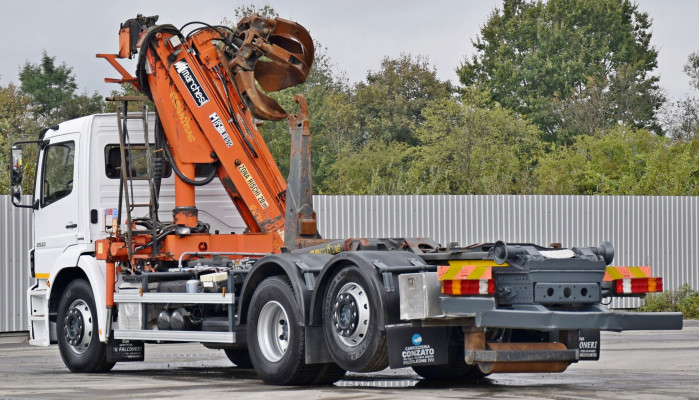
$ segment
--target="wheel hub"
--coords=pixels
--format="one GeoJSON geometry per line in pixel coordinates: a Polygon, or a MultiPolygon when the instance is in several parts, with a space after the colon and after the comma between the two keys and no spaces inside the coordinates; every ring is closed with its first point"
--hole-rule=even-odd
{"type": "Polygon", "coordinates": [[[340,289],[335,298],[332,311],[332,324],[339,340],[347,346],[352,347],[357,346],[364,338],[369,327],[370,309],[367,295],[364,289],[353,281],[346,284],[340,289]]]}
{"type": "Polygon", "coordinates": [[[333,323],[337,333],[344,337],[349,337],[357,328],[358,315],[357,304],[353,296],[349,294],[345,293],[338,295],[338,302],[335,303],[333,313],[333,323]]]}
{"type": "Polygon", "coordinates": [[[84,323],[82,315],[79,311],[75,309],[71,309],[66,317],[67,333],[67,338],[70,344],[74,346],[78,344],[82,340],[84,333],[84,323]]]}
{"type": "Polygon", "coordinates": [[[269,362],[277,362],[282,359],[288,347],[290,338],[288,316],[283,306],[279,302],[271,301],[263,306],[258,318],[258,342],[263,355],[269,362]]]}
{"type": "Polygon", "coordinates": [[[84,353],[88,348],[92,339],[93,323],[93,319],[90,308],[85,301],[81,299],[77,299],[69,306],[64,319],[64,333],[65,339],[72,351],[78,354],[84,353]]]}

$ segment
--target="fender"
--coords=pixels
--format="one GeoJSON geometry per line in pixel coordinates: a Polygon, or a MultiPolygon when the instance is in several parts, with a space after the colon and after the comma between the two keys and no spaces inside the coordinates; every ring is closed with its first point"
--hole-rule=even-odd
{"type": "Polygon", "coordinates": [[[323,319],[323,301],[327,287],[333,277],[339,269],[349,264],[356,265],[368,279],[372,285],[372,289],[379,299],[383,307],[384,312],[379,315],[380,330],[384,330],[386,324],[399,322],[400,302],[398,288],[398,275],[392,272],[390,278],[394,291],[386,291],[383,276],[379,272],[375,262],[389,269],[397,269],[414,265],[416,259],[422,261],[413,253],[402,251],[350,251],[337,254],[328,262],[318,276],[316,286],[312,296],[308,325],[321,326],[323,319]]]}
{"type": "Polygon", "coordinates": [[[278,275],[286,275],[289,279],[295,292],[298,296],[296,297],[298,308],[306,323],[313,290],[313,286],[308,287],[304,271],[312,274],[312,280],[332,256],[325,254],[282,253],[268,256],[261,259],[252,267],[242,287],[238,308],[238,324],[243,324],[247,322],[248,305],[256,288],[260,282],[268,277],[278,275]]]}
{"type": "Polygon", "coordinates": [[[78,264],[78,260],[83,253],[93,251],[95,246],[79,244],[74,244],[66,247],[63,251],[53,263],[49,269],[49,273],[45,275],[44,271],[39,272],[35,271],[36,275],[38,279],[47,279],[50,285],[49,288],[49,293],[56,278],[64,268],[76,267],[78,264]]]}
{"type": "Polygon", "coordinates": [[[49,285],[46,299],[50,299],[57,280],[62,280],[63,273],[71,269],[78,268],[87,278],[92,288],[95,301],[96,312],[98,320],[100,336],[101,341],[105,341],[106,295],[105,263],[97,260],[91,253],[80,253],[79,250],[85,250],[83,246],[73,246],[65,250],[53,266],[48,280],[49,285]]]}
{"type": "Polygon", "coordinates": [[[99,335],[100,341],[104,342],[106,337],[106,265],[104,261],[97,260],[93,254],[82,254],[78,262],[78,267],[84,271],[87,276],[93,292],[95,303],[98,322],[99,335]]]}

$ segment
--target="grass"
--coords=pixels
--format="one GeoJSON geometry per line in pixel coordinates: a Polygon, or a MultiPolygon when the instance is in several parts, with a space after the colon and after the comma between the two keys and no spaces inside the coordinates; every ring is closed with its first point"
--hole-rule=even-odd
{"type": "Polygon", "coordinates": [[[646,295],[644,305],[639,308],[640,311],[659,312],[682,312],[685,319],[699,319],[699,293],[691,288],[688,284],[684,284],[674,291],[666,291],[662,293],[646,295]]]}

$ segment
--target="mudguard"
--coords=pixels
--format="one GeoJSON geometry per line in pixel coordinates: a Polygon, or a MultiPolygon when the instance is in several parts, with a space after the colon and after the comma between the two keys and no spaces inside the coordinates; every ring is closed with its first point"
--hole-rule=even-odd
{"type": "Polygon", "coordinates": [[[94,295],[101,342],[105,340],[106,296],[106,288],[105,263],[96,259],[93,255],[82,253],[85,249],[80,246],[71,246],[56,260],[50,274],[48,282],[47,300],[51,298],[53,289],[56,287],[55,282],[61,278],[63,273],[70,269],[77,268],[86,276],[91,287],[94,295]]]}
{"type": "Polygon", "coordinates": [[[295,292],[301,295],[296,297],[303,320],[307,321],[308,311],[314,289],[315,276],[332,257],[326,254],[307,254],[283,253],[264,257],[252,267],[242,288],[238,308],[238,323],[243,324],[247,322],[248,305],[257,286],[266,278],[276,275],[287,275],[295,292]]]}

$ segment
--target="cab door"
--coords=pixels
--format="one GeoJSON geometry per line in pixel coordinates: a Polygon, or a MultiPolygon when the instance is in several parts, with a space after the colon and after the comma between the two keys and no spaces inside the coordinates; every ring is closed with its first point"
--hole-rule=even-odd
{"type": "Polygon", "coordinates": [[[35,191],[36,205],[34,223],[35,271],[38,277],[47,276],[54,264],[64,252],[66,248],[77,244],[79,199],[77,187],[77,168],[76,157],[78,149],[78,133],[55,136],[49,140],[49,144],[42,149],[35,191]]]}

